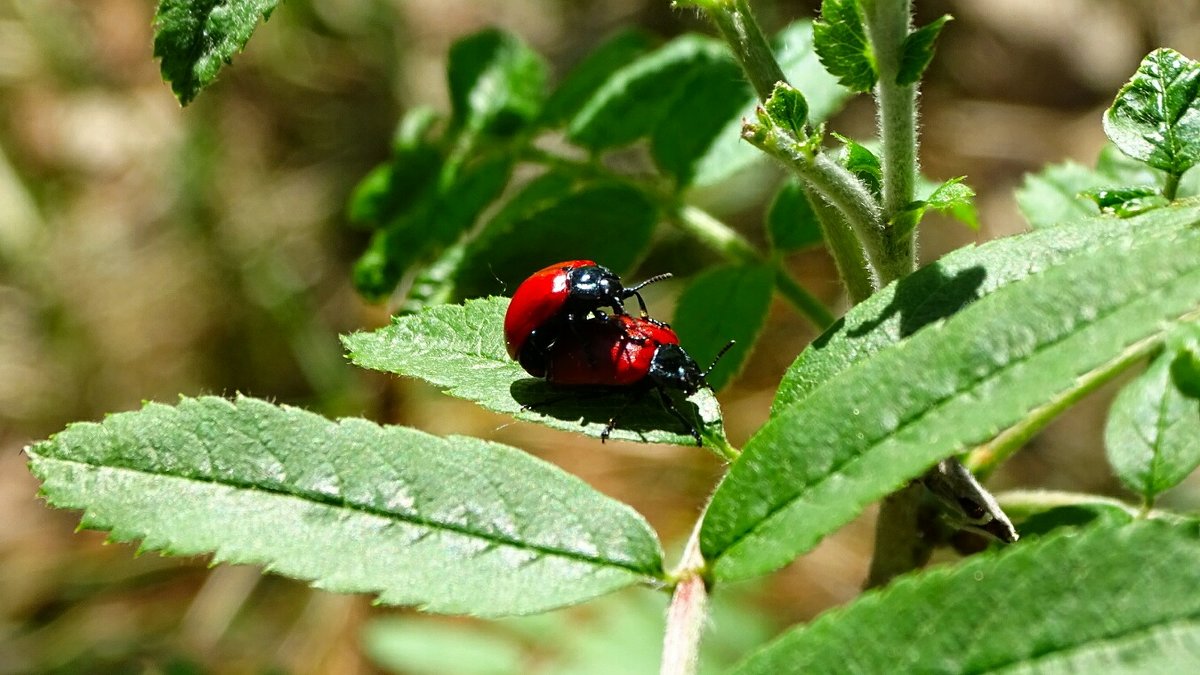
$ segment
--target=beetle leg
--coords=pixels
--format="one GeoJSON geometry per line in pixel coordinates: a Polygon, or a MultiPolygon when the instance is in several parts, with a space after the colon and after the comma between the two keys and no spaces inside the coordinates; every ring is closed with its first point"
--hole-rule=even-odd
{"type": "Polygon", "coordinates": [[[678,409],[662,387],[655,387],[656,390],[664,407],[677,419],[682,423],[691,436],[695,439],[697,447],[702,447],[703,443],[699,432],[693,424],[687,419],[683,415],[678,409]]]}

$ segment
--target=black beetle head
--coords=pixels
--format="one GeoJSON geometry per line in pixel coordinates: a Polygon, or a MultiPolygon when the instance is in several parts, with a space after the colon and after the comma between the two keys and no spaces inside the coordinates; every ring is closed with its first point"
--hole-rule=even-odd
{"type": "Polygon", "coordinates": [[[590,265],[571,269],[568,273],[568,282],[570,290],[571,301],[593,307],[604,306],[611,306],[622,308],[621,300],[625,297],[624,289],[618,276],[607,268],[599,265],[590,265]]]}
{"type": "Polygon", "coordinates": [[[677,389],[689,396],[707,385],[705,374],[691,357],[677,344],[661,344],[657,348],[652,359],[648,376],[654,384],[664,388],[677,389]]]}

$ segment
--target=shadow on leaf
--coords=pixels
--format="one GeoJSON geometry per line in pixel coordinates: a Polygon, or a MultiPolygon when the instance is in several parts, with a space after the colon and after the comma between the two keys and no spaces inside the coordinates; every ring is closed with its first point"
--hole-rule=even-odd
{"type": "Polygon", "coordinates": [[[982,267],[973,267],[961,270],[952,276],[945,275],[941,267],[935,264],[899,281],[892,300],[875,319],[863,323],[847,332],[848,337],[860,337],[874,331],[894,315],[899,314],[899,337],[907,338],[925,326],[953,315],[969,304],[980,298],[979,291],[986,277],[986,270],[982,267]]]}
{"type": "MultiPolygon", "coordinates": [[[[525,409],[518,416],[526,420],[548,422],[543,418],[552,418],[568,425],[574,423],[579,431],[597,437],[612,419],[616,423],[610,438],[656,442],[676,443],[681,435],[686,437],[688,433],[677,419],[665,409],[651,388],[611,387],[556,387],[540,379],[526,378],[512,382],[509,394],[525,409]]],[[[699,413],[694,403],[672,395],[672,400],[683,415],[699,426],[699,413]]],[[[565,428],[564,424],[549,424],[557,428],[565,428]]]]}

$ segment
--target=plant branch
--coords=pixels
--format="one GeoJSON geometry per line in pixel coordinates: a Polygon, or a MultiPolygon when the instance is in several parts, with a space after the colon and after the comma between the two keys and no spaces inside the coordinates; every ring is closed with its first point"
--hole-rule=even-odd
{"type": "Polygon", "coordinates": [[[762,102],[770,96],[777,82],[786,82],[786,78],[761,30],[752,14],[747,0],[697,0],[696,4],[704,9],[729,45],[762,102]]]}
{"type": "Polygon", "coordinates": [[[812,207],[822,231],[823,238],[846,288],[852,304],[862,302],[874,292],[871,269],[868,264],[861,244],[839,211],[823,198],[813,193],[812,188],[804,187],[806,196],[812,207]]]}
{"type": "MultiPolygon", "coordinates": [[[[766,261],[763,255],[737,232],[705,211],[694,206],[683,204],[674,211],[672,218],[680,228],[692,235],[711,249],[734,261],[746,263],[762,263],[766,261]]],[[[834,323],[835,318],[826,306],[790,276],[780,261],[772,261],[776,279],[776,290],[822,332],[834,323]]]]}
{"type": "Polygon", "coordinates": [[[672,574],[676,583],[667,615],[660,675],[694,675],[697,671],[700,642],[707,617],[708,589],[705,577],[706,567],[699,548],[699,535],[702,519],[696,525],[685,548],[684,554],[679,566],[672,574]]]}
{"type": "Polygon", "coordinates": [[[882,268],[891,269],[890,249],[884,235],[882,215],[876,202],[866,186],[855,176],[822,152],[814,151],[810,138],[803,142],[791,131],[781,127],[760,108],[757,122],[747,122],[743,128],[743,137],[755,146],[782,161],[807,183],[810,188],[839,210],[860,243],[867,259],[875,273],[871,288],[878,288],[882,268]]]}

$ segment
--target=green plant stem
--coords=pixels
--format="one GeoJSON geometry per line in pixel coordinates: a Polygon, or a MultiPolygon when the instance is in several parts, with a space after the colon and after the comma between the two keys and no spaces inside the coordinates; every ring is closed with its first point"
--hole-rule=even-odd
{"type": "Polygon", "coordinates": [[[771,94],[777,82],[787,81],[764,35],[753,17],[747,0],[727,0],[720,2],[699,2],[729,45],[755,90],[760,100],[765,101],[771,94]]]}
{"type": "Polygon", "coordinates": [[[776,288],[779,293],[821,330],[828,329],[836,320],[832,313],[816,298],[787,273],[780,263],[775,263],[775,278],[776,288]]]}
{"type": "MultiPolygon", "coordinates": [[[[916,84],[901,86],[896,83],[904,40],[909,34],[911,22],[911,0],[862,0],[868,37],[875,57],[878,79],[875,89],[878,126],[881,139],[882,183],[882,217],[881,254],[873,262],[882,286],[913,271],[916,263],[915,232],[898,232],[888,224],[914,200],[917,169],[916,84]]],[[[881,503],[876,530],[875,547],[867,587],[881,585],[897,575],[919,567],[925,562],[923,522],[913,515],[919,512],[924,488],[920,483],[913,483],[891,495],[881,503]]]]}
{"type": "Polygon", "coordinates": [[[1163,191],[1164,196],[1169,200],[1175,200],[1180,181],[1182,175],[1173,173],[1168,173],[1164,184],[1163,191]]]}
{"type": "MultiPolygon", "coordinates": [[[[989,442],[973,450],[964,462],[969,469],[982,479],[986,477],[1059,414],[1125,370],[1147,357],[1162,345],[1162,337],[1158,336],[1134,343],[1103,368],[1088,373],[1078,378],[1075,387],[1029,412],[1020,423],[1005,430],[989,442]]],[[[1180,318],[1181,322],[1200,318],[1200,311],[1180,318]]]]}
{"type": "Polygon", "coordinates": [[[838,210],[858,240],[873,271],[871,283],[873,289],[877,289],[882,276],[880,269],[891,269],[894,265],[888,258],[890,249],[885,239],[880,210],[873,197],[864,184],[846,169],[823,153],[814,151],[789,131],[781,128],[764,115],[760,115],[759,123],[747,123],[743,130],[743,138],[786,164],[814,191],[838,210]]]}
{"type": "Polygon", "coordinates": [[[675,586],[667,615],[660,675],[694,675],[697,671],[700,642],[707,617],[708,601],[708,586],[705,578],[706,568],[699,546],[700,519],[696,524],[687,544],[680,564],[671,575],[675,580],[675,586]]]}
{"type": "Polygon", "coordinates": [[[1157,519],[1179,524],[1183,524],[1194,521],[1191,517],[1172,512],[1134,506],[1117,499],[1094,494],[1049,490],[1014,490],[996,494],[995,498],[1009,513],[1021,518],[1025,518],[1050,509],[1065,506],[1077,506],[1100,505],[1118,508],[1135,518],[1157,519]]]}
{"type": "Polygon", "coordinates": [[[884,220],[889,221],[914,201],[917,170],[916,84],[898,85],[896,81],[903,52],[902,45],[910,31],[911,17],[911,0],[862,0],[868,36],[873,48],[879,78],[875,88],[877,103],[877,116],[882,148],[882,203],[884,220]]]}
{"type": "Polygon", "coordinates": [[[874,292],[871,271],[869,267],[861,244],[839,211],[809,188],[805,186],[805,192],[819,223],[826,246],[833,259],[846,288],[852,304],[859,304],[874,292]]]}
{"type": "MultiPolygon", "coordinates": [[[[765,261],[763,255],[737,232],[703,210],[685,203],[675,210],[672,218],[680,228],[710,248],[728,259],[745,263],[761,263],[765,261]]],[[[783,267],[781,262],[774,261],[776,288],[785,299],[822,331],[832,325],[836,319],[824,304],[792,278],[783,267]]]]}

